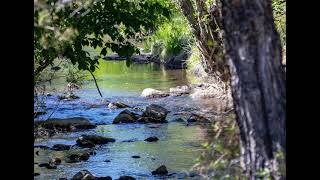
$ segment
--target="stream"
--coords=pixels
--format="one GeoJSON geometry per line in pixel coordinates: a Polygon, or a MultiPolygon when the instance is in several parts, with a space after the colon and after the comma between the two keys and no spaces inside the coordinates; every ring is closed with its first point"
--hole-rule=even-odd
{"type": "MultiPolygon", "coordinates": [[[[94,83],[89,76],[80,89],[74,93],[81,98],[70,101],[62,101],[57,105],[58,98],[56,93],[46,99],[47,114],[39,116],[36,120],[46,120],[51,114],[51,118],[59,118],[82,117],[89,119],[92,123],[104,123],[103,125],[99,125],[94,129],[69,133],[60,133],[49,138],[37,139],[33,145],[43,145],[51,147],[55,144],[75,145],[77,138],[84,134],[91,134],[114,138],[116,142],[94,147],[96,154],[91,156],[86,162],[69,163],[63,162],[55,169],[49,169],[37,166],[38,164],[47,162],[52,158],[58,157],[62,159],[70,152],[66,151],[56,151],[34,148],[35,153],[34,158],[34,172],[41,174],[34,179],[54,179],[65,178],[70,179],[78,172],[85,169],[89,171],[96,177],[111,176],[114,180],[124,175],[131,176],[137,179],[163,179],[163,177],[154,176],[150,173],[161,165],[166,165],[170,175],[164,179],[200,179],[197,175],[193,174],[192,167],[200,156],[203,149],[202,145],[210,135],[204,125],[187,125],[182,122],[176,122],[176,118],[188,118],[184,113],[201,112],[207,113],[214,108],[214,103],[209,100],[196,100],[186,96],[169,97],[149,99],[139,96],[144,88],[151,88],[168,91],[172,87],[193,83],[192,78],[188,77],[186,70],[167,70],[155,64],[133,64],[128,68],[124,61],[101,61],[99,69],[94,73],[104,98],[100,98],[94,83]],[[113,119],[124,109],[111,109],[103,104],[104,100],[115,102],[121,102],[136,108],[128,110],[141,114],[140,110],[151,104],[156,104],[162,106],[170,111],[166,119],[169,123],[161,124],[112,124],[113,119]],[[143,140],[151,136],[157,136],[160,140],[156,142],[147,142],[143,140]],[[132,156],[140,156],[140,158],[132,158],[132,156]]],[[[58,89],[63,89],[66,84],[58,81],[51,85],[58,89]]]]}

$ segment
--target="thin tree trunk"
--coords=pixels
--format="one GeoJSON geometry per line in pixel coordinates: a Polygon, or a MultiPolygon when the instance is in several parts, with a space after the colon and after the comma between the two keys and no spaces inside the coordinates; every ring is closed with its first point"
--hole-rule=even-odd
{"type": "Polygon", "coordinates": [[[257,173],[265,168],[271,169],[271,176],[275,179],[281,179],[285,178],[277,173],[278,163],[276,159],[276,154],[280,151],[286,154],[286,88],[285,73],[281,65],[281,46],[279,36],[275,29],[270,0],[221,0],[223,29],[225,32],[225,37],[224,42],[226,54],[226,59],[229,65],[231,77],[231,85],[234,103],[237,116],[237,122],[240,128],[242,161],[242,165],[247,175],[251,179],[257,179],[257,173]]]}
{"type": "Polygon", "coordinates": [[[99,88],[95,77],[91,71],[89,71],[92,76],[95,83],[97,89],[101,98],[103,97],[101,92],[99,88]]]}

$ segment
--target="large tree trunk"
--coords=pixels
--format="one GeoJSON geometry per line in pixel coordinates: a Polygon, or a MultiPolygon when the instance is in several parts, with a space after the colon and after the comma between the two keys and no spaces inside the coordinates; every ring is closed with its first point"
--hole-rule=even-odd
{"type": "Polygon", "coordinates": [[[271,176],[275,179],[284,179],[277,172],[278,163],[276,159],[276,153],[280,151],[286,154],[286,86],[285,73],[281,65],[281,48],[279,36],[275,29],[270,0],[221,0],[223,28],[225,32],[225,41],[224,41],[226,57],[229,65],[231,77],[231,85],[234,103],[237,116],[237,122],[240,128],[242,161],[242,165],[247,175],[251,179],[257,179],[257,173],[261,170],[267,168],[271,171],[271,176]]]}
{"type": "Polygon", "coordinates": [[[207,8],[204,0],[195,0],[195,5],[193,5],[191,0],[178,0],[179,5],[184,15],[187,19],[191,28],[191,30],[195,37],[197,46],[201,53],[201,63],[206,73],[213,75],[216,75],[220,78],[226,83],[229,79],[229,74],[228,69],[225,62],[223,58],[223,51],[222,38],[219,33],[219,29],[221,24],[220,12],[218,8],[213,4],[212,4],[210,8],[207,8]]]}

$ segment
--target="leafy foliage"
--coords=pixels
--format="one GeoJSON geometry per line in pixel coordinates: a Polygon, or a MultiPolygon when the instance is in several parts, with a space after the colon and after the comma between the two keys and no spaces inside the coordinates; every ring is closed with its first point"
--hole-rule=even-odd
{"type": "Polygon", "coordinates": [[[153,55],[160,55],[164,59],[172,56],[176,56],[184,50],[188,51],[193,43],[193,38],[192,34],[189,29],[186,21],[181,12],[176,12],[172,18],[159,26],[158,30],[151,36],[149,36],[145,43],[145,49],[150,50],[153,55]]]}
{"type": "Polygon", "coordinates": [[[140,51],[133,45],[132,41],[138,33],[152,33],[157,27],[165,18],[169,18],[171,14],[172,5],[162,0],[118,0],[84,1],[61,2],[57,0],[39,0],[35,1],[34,14],[34,47],[35,75],[37,76],[44,68],[53,63],[54,59],[61,57],[67,58],[74,64],[78,64],[79,69],[93,71],[97,68],[98,59],[90,58],[89,53],[83,51],[83,46],[90,46],[94,48],[101,47],[101,54],[106,54],[108,48],[122,56],[128,57],[140,51]]]}

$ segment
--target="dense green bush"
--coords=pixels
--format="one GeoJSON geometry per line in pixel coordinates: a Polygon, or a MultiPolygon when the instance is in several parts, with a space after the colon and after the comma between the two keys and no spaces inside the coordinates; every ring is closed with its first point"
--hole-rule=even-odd
{"type": "Polygon", "coordinates": [[[191,46],[193,43],[193,38],[188,26],[188,24],[185,19],[180,13],[176,13],[174,17],[169,21],[167,21],[161,25],[155,33],[147,38],[144,44],[144,49],[151,52],[152,55],[159,55],[161,59],[168,59],[169,57],[176,56],[183,52],[191,50],[191,46]]]}

